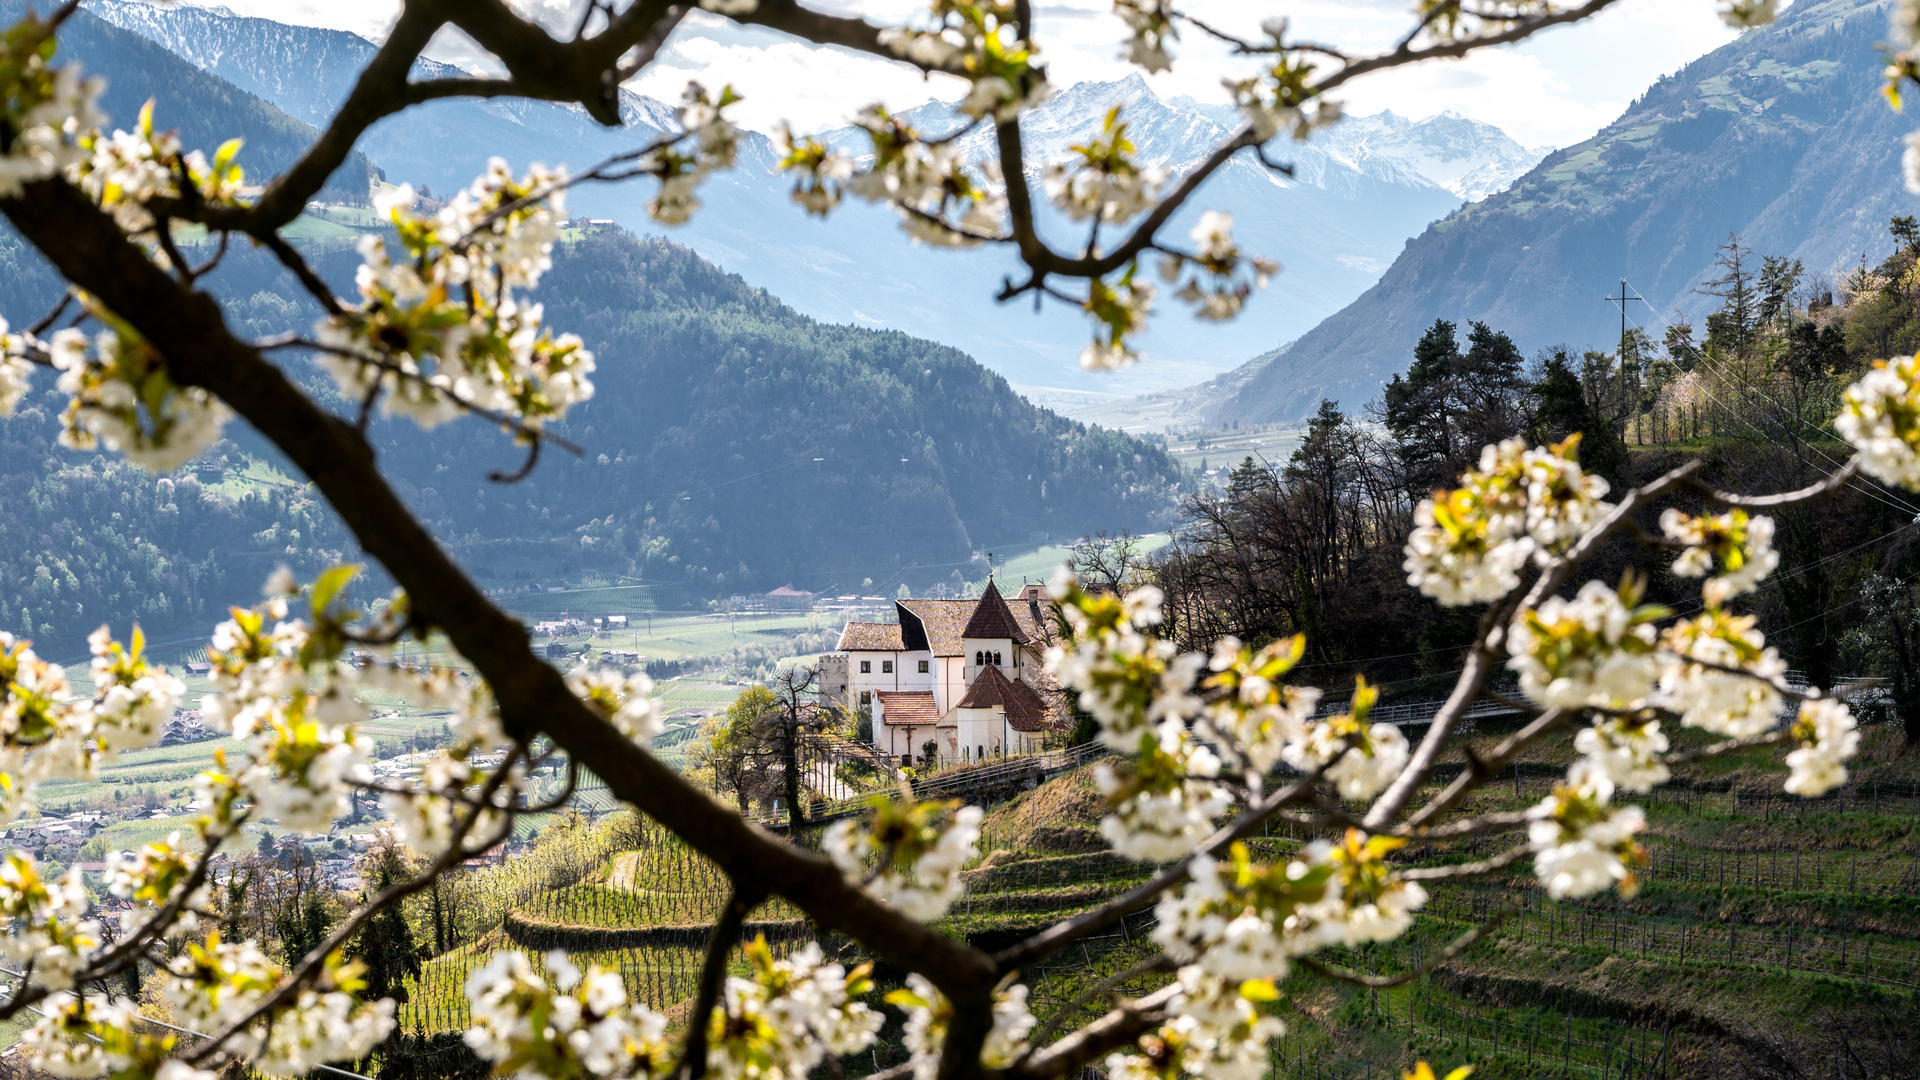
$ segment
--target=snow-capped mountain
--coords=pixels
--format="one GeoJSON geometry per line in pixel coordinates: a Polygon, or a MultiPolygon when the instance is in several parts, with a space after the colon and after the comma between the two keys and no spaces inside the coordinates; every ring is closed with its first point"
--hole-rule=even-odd
{"type": "MultiPolygon", "coordinates": [[[[1181,238],[1205,208],[1230,211],[1245,249],[1279,260],[1284,270],[1238,321],[1195,325],[1177,303],[1165,300],[1142,344],[1153,363],[1097,379],[1076,366],[1090,329],[1078,308],[1049,303],[1036,315],[996,305],[991,296],[1020,267],[1007,251],[988,248],[957,252],[910,245],[889,209],[849,202],[825,224],[794,207],[769,141],[758,135],[745,139],[736,169],[713,177],[700,191],[705,207],[687,226],[664,229],[645,217],[651,182],[579,187],[570,196],[571,211],[616,220],[634,231],[667,235],[820,320],[899,329],[961,348],[1020,385],[1129,392],[1192,385],[1303,333],[1367,289],[1412,236],[1468,199],[1502,186],[1534,157],[1497,130],[1450,114],[1417,122],[1386,114],[1347,121],[1305,143],[1277,144],[1270,152],[1293,165],[1292,177],[1279,175],[1242,153],[1220,170],[1172,223],[1181,238]]],[[[630,92],[623,100],[624,129],[601,128],[576,107],[525,101],[438,100],[386,120],[369,130],[359,147],[388,177],[445,192],[463,186],[497,155],[519,168],[534,160],[578,168],[644,143],[673,124],[671,108],[630,92]]],[[[357,35],[234,15],[222,9],[108,0],[87,0],[94,14],[150,39],[305,121],[324,124],[376,47],[357,35]]],[[[1028,160],[1035,170],[1096,128],[1109,106],[1122,103],[1139,156],[1176,174],[1194,166],[1238,125],[1231,106],[1162,101],[1138,76],[1061,88],[1027,119],[1028,160]]],[[[954,123],[951,106],[931,101],[911,114],[926,131],[954,123]]],[[[1061,245],[1082,235],[1059,215],[1043,216],[1042,231],[1061,245]]],[[[987,133],[969,135],[968,153],[985,157],[987,133]]],[[[454,74],[455,69],[423,64],[416,79],[454,74]]],[[[849,130],[833,141],[861,145],[849,130]]]]}

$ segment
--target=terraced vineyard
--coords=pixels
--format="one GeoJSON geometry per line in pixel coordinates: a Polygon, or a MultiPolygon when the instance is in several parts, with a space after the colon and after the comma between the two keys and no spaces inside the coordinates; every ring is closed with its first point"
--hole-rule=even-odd
{"type": "MultiPolygon", "coordinates": [[[[1920,785],[1893,729],[1870,728],[1856,781],[1840,795],[1810,803],[1769,796],[1780,780],[1763,752],[1686,770],[1648,806],[1650,862],[1638,897],[1551,903],[1533,886],[1524,863],[1514,877],[1437,887],[1413,933],[1391,945],[1328,955],[1340,967],[1382,975],[1413,972],[1469,926],[1507,909],[1499,927],[1471,948],[1404,985],[1376,991],[1296,972],[1281,1007],[1290,1031],[1273,1045],[1274,1080],[1393,1076],[1419,1056],[1447,1065],[1473,1061],[1479,1078],[1725,1077],[1820,1076],[1834,1055],[1855,1055],[1864,1068],[1843,1075],[1896,1076],[1916,1052],[1920,958],[1920,785]]],[[[720,873],[663,831],[624,812],[568,826],[529,855],[465,879],[460,936],[410,984],[402,1027],[423,1036],[460,1030],[467,1017],[463,985],[470,971],[500,950],[567,948],[578,960],[620,969],[632,994],[680,1020],[692,991],[709,922],[726,897],[720,873]]],[[[1114,897],[1157,869],[1112,855],[1097,831],[1102,803],[1084,768],[988,810],[979,859],[963,873],[969,890],[940,927],[991,949],[1114,897]]],[[[1149,993],[1172,976],[1152,964],[1150,908],[1024,973],[1035,1015],[1058,1031],[1104,1012],[1113,997],[1149,993]]],[[[1543,756],[1524,762],[1511,779],[1475,795],[1465,812],[1524,808],[1543,797],[1566,763],[1543,756]]],[[[748,926],[783,952],[814,936],[797,911],[775,901],[755,912],[748,926]]],[[[1270,857],[1285,857],[1316,837],[1284,820],[1252,842],[1270,857]]],[[[1506,837],[1443,857],[1474,859],[1515,841],[1506,837]]],[[[1415,846],[1401,853],[1412,862],[1433,862],[1444,853],[1415,846]]],[[[879,1067],[898,1060],[898,1044],[875,1051],[879,1067]]],[[[1485,725],[1476,739],[1499,739],[1497,725],[1485,725]]],[[[880,970],[882,989],[899,976],[880,970]]]]}

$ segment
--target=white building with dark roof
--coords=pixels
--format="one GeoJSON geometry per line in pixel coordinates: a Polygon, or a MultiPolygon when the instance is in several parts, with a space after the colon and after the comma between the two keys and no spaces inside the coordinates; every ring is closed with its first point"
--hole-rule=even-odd
{"type": "Polygon", "coordinates": [[[824,688],[854,707],[871,710],[873,746],[902,765],[924,764],[929,741],[941,763],[964,763],[1041,749],[1044,738],[1065,722],[1060,697],[1041,660],[1051,635],[1040,586],[1028,586],[1010,603],[991,581],[978,600],[897,600],[895,623],[849,622],[843,630],[836,654],[823,658],[823,671],[833,671],[832,685],[824,688]]]}

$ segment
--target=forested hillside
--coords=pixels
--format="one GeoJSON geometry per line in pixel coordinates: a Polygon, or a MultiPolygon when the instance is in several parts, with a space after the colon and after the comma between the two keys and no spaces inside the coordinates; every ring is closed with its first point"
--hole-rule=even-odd
{"type": "MultiPolygon", "coordinates": [[[[262,180],[288,167],[317,135],[315,129],[215,75],[209,74],[143,37],[102,20],[83,8],[64,24],[59,39],[59,57],[78,59],[86,73],[107,79],[100,106],[110,119],[108,127],[133,128],[142,105],[153,98],[156,127],[176,130],[186,149],[203,149],[209,156],[224,140],[238,136],[246,140],[239,159],[251,179],[262,180]]],[[[356,152],[337,170],[323,196],[329,199],[365,202],[371,166],[363,154],[356,152]]],[[[0,0],[0,17],[12,23],[27,7],[19,0],[0,0]]]]}
{"type": "Polygon", "coordinates": [[[1527,351],[1563,343],[1612,348],[1618,313],[1601,299],[1623,276],[1651,305],[1632,304],[1635,322],[1695,317],[1711,300],[1693,291],[1712,274],[1716,249],[1735,231],[1760,250],[1801,259],[1810,274],[1836,279],[1874,247],[1888,217],[1920,210],[1920,201],[1902,187],[1899,160],[1912,119],[1893,112],[1878,91],[1885,59],[1874,47],[1887,33],[1886,4],[1866,0],[1803,0],[1786,11],[1777,25],[1750,33],[1655,84],[1619,118],[1592,139],[1549,156],[1511,188],[1444,218],[1411,242],[1376,286],[1288,347],[1215,409],[1220,420],[1278,420],[1308,416],[1324,396],[1355,410],[1372,398],[1423,330],[1437,318],[1486,321],[1507,330],[1527,351]]]}
{"type": "Polygon", "coordinates": [[[518,452],[479,423],[422,433],[390,423],[381,427],[385,463],[409,488],[415,504],[484,574],[534,573],[560,558],[557,547],[532,555],[524,541],[564,536],[570,560],[609,549],[646,574],[738,591],[794,583],[803,588],[858,587],[865,575],[917,582],[945,578],[982,548],[1078,535],[1087,529],[1150,526],[1170,507],[1181,480],[1165,450],[1119,433],[1075,423],[1026,403],[1005,381],[958,351],[895,332],[821,325],[673,244],[604,229],[564,249],[538,291],[552,325],[578,330],[598,356],[597,397],[569,415],[565,431],[588,450],[580,459],[549,451],[531,481],[514,487],[491,484],[482,465],[513,468],[518,452]]]}
{"type": "MultiPolygon", "coordinates": [[[[1111,528],[1152,526],[1165,519],[1183,480],[1162,448],[1037,409],[963,353],[902,334],[817,324],[675,245],[606,228],[561,247],[537,295],[553,325],[578,331],[598,355],[597,396],[558,430],[586,450],[579,458],[550,449],[528,481],[503,486],[487,475],[517,468],[522,453],[494,428],[473,420],[422,433],[407,421],[376,420],[370,434],[398,488],[463,560],[489,581],[525,581],[595,568],[681,586],[689,599],[778,586],[860,589],[869,577],[920,586],[969,568],[977,550],[1111,528]]],[[[0,626],[79,638],[102,621],[140,618],[161,631],[204,620],[249,595],[277,560],[305,569],[348,556],[336,525],[302,488],[250,456],[267,452],[237,423],[206,469],[208,484],[169,481],[53,445],[62,400],[46,376],[32,407],[0,425],[6,459],[0,485],[8,558],[0,584],[0,626]]],[[[256,337],[306,328],[318,312],[265,253],[237,249],[208,281],[236,325],[256,337]]],[[[10,236],[0,237],[0,262],[15,268],[0,285],[0,310],[16,325],[34,320],[57,295],[57,281],[10,236]]],[[[338,291],[348,294],[358,257],[344,239],[307,245],[338,291]]],[[[280,353],[290,372],[344,414],[352,410],[299,354],[280,353]]]]}

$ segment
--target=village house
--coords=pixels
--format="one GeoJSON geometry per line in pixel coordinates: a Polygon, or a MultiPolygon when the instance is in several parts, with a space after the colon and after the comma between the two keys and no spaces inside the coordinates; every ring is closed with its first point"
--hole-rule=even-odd
{"type": "Polygon", "coordinates": [[[848,622],[839,640],[837,654],[822,658],[822,702],[869,711],[873,746],[901,765],[926,764],[928,742],[939,762],[966,763],[1042,749],[1045,738],[1066,724],[1061,696],[1041,660],[1051,636],[1041,586],[1027,586],[1009,602],[991,580],[978,600],[896,600],[897,623],[848,622]]]}

